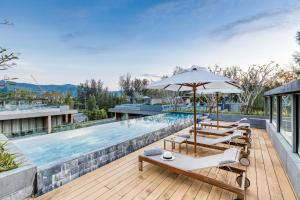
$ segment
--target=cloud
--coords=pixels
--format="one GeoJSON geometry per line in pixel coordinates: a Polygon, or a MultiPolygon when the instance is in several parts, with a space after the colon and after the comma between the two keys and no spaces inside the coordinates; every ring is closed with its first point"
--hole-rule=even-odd
{"type": "Polygon", "coordinates": [[[98,54],[107,52],[109,50],[108,46],[104,45],[96,46],[88,45],[84,44],[86,45],[74,45],[73,48],[79,50],[80,50],[87,54],[98,54]]]}
{"type": "Polygon", "coordinates": [[[288,17],[297,13],[300,7],[298,6],[292,6],[294,7],[281,8],[281,9],[265,11],[239,19],[235,21],[228,23],[212,31],[212,35],[220,36],[222,40],[227,40],[239,35],[251,33],[280,27],[289,23],[292,21],[296,21],[299,19],[296,17],[292,17],[295,19],[288,19],[288,17]]]}
{"type": "Polygon", "coordinates": [[[82,51],[83,53],[88,54],[96,54],[103,53],[109,50],[108,46],[104,45],[91,44],[87,44],[90,43],[82,39],[86,34],[87,33],[75,31],[73,32],[71,32],[61,35],[60,40],[61,41],[65,43],[70,47],[73,49],[82,51]]]}
{"type": "Polygon", "coordinates": [[[75,31],[76,32],[72,32],[66,33],[60,36],[60,41],[64,42],[68,42],[75,39],[83,36],[84,34],[83,32],[79,32],[75,31]]]}
{"type": "Polygon", "coordinates": [[[207,9],[216,5],[222,1],[220,0],[204,0],[200,1],[194,0],[189,0],[181,1],[176,0],[172,1],[161,3],[150,8],[144,12],[143,12],[142,16],[138,17],[140,23],[150,25],[155,25],[164,23],[169,24],[171,23],[178,24],[180,20],[184,21],[185,23],[187,22],[187,18],[185,17],[194,18],[199,18],[199,16],[203,10],[207,9]]]}

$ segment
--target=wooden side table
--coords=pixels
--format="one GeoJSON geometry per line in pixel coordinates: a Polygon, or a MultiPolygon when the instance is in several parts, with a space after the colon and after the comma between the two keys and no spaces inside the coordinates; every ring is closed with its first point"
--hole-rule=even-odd
{"type": "Polygon", "coordinates": [[[164,149],[166,149],[166,142],[170,142],[171,144],[171,150],[173,151],[175,149],[175,145],[178,144],[179,149],[179,153],[181,153],[181,145],[185,143],[186,147],[186,152],[188,155],[188,148],[187,139],[183,137],[175,136],[173,137],[164,139],[164,149]]]}

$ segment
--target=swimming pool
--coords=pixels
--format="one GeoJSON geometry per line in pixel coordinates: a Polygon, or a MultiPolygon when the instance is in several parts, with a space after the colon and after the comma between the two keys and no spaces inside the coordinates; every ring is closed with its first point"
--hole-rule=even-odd
{"type": "Polygon", "coordinates": [[[69,159],[98,149],[102,149],[113,145],[142,135],[148,133],[176,124],[184,123],[191,120],[192,116],[188,114],[176,113],[165,113],[167,114],[162,114],[117,122],[84,128],[39,136],[12,141],[22,150],[22,152],[38,166],[40,166],[64,159],[69,159]]]}

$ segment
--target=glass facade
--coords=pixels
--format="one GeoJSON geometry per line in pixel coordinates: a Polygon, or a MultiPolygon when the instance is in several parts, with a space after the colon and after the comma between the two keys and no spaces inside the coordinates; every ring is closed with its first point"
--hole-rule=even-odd
{"type": "Polygon", "coordinates": [[[277,126],[277,97],[275,96],[273,96],[272,101],[272,123],[276,128],[277,126]]]}
{"type": "Polygon", "coordinates": [[[293,97],[290,95],[286,96],[282,96],[281,100],[281,104],[280,123],[280,132],[290,145],[292,145],[292,138],[293,134],[292,132],[293,126],[292,122],[293,118],[292,108],[293,104],[293,97]]]}
{"type": "Polygon", "coordinates": [[[271,105],[270,99],[271,101],[270,97],[266,97],[266,102],[265,100],[266,105],[265,108],[265,112],[266,116],[270,116],[270,103],[271,105]]]}

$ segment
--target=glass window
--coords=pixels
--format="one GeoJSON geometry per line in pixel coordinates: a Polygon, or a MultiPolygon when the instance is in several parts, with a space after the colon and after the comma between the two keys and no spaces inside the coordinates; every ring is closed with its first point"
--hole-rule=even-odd
{"type": "Polygon", "coordinates": [[[280,125],[280,132],[290,145],[292,145],[292,117],[293,119],[292,110],[292,96],[290,95],[288,96],[282,96],[281,110],[280,125]]]}
{"type": "Polygon", "coordinates": [[[277,97],[275,96],[273,96],[272,101],[272,123],[276,128],[277,124],[277,97]]]}
{"type": "Polygon", "coordinates": [[[265,107],[266,111],[265,112],[266,116],[270,116],[270,97],[266,97],[266,102],[265,100],[266,106],[265,107]]]}

